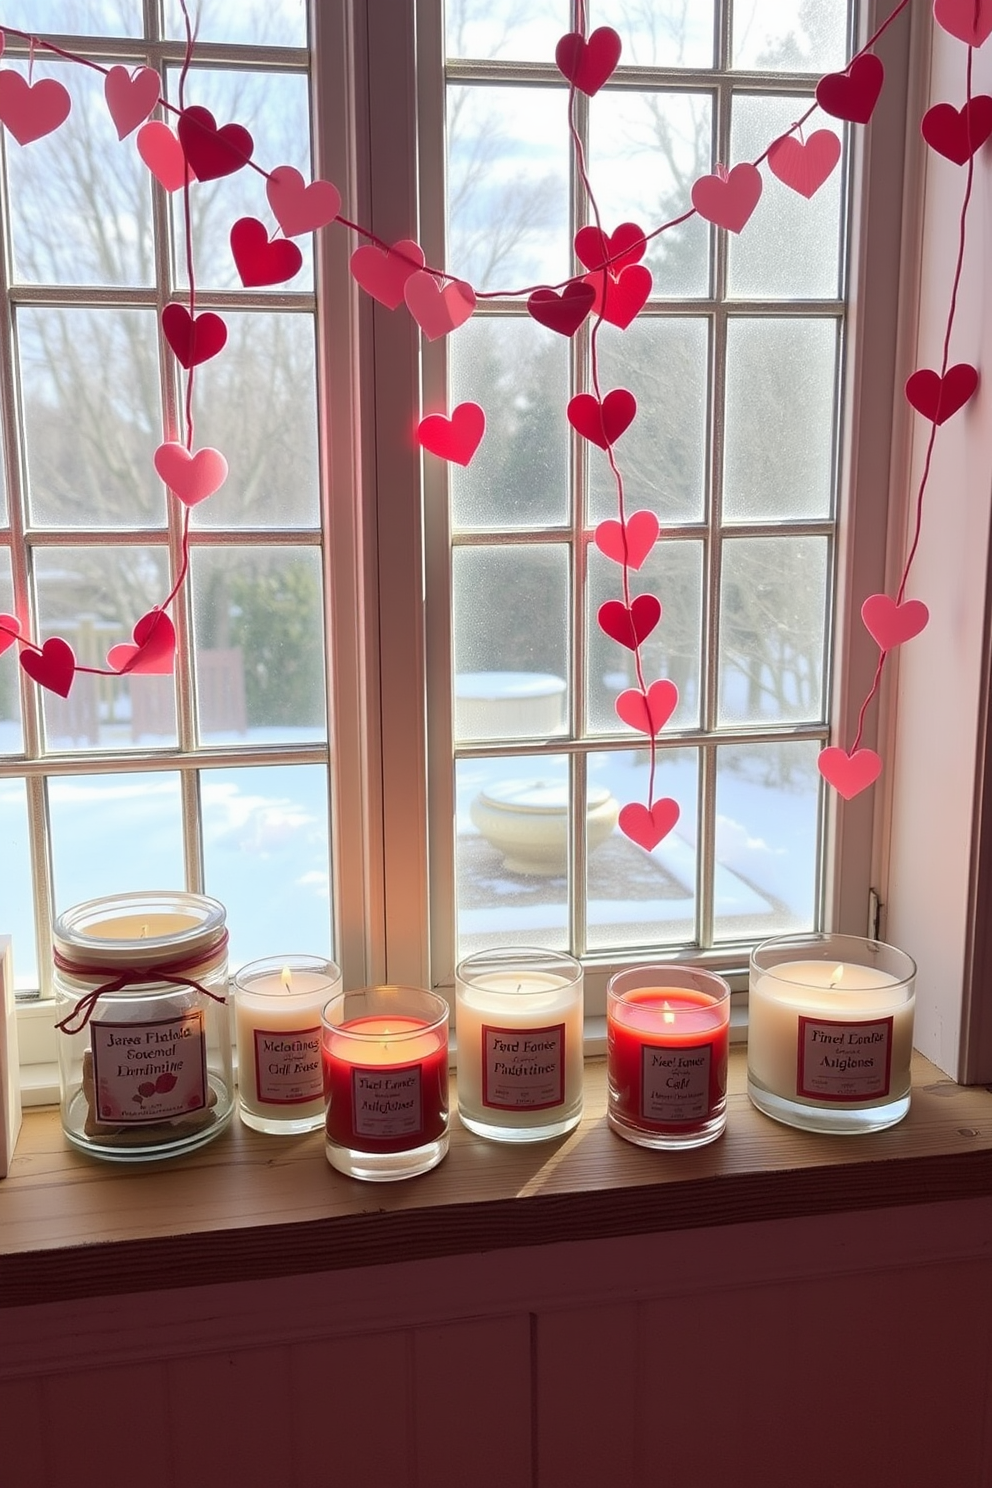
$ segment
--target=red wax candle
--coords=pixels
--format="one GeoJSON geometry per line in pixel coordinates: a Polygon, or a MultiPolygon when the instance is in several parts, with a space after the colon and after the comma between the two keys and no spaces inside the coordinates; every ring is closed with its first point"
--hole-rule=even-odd
{"type": "Polygon", "coordinates": [[[611,1120],[620,1129],[627,1127],[646,1133],[669,1133],[690,1139],[708,1128],[725,1111],[729,1030],[729,995],[717,996],[686,986],[644,986],[631,988],[609,999],[608,1036],[608,1066],[611,1120]]]}
{"type": "Polygon", "coordinates": [[[327,1137],[339,1146],[371,1154],[409,1151],[438,1139],[446,1132],[448,1096],[448,1056],[446,1028],[432,1028],[425,1020],[407,1017],[378,1016],[358,1018],[324,1031],[323,1068],[327,1137]]]}

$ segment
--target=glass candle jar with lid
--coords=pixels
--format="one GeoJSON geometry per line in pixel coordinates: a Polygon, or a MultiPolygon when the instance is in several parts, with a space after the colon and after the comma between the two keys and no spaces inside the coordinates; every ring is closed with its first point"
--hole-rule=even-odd
{"type": "Polygon", "coordinates": [[[178,891],[142,891],[101,897],[70,908],[58,917],[54,931],[55,983],[62,1122],[67,1139],[80,1149],[110,1160],[129,1161],[171,1156],[196,1148],[216,1136],[229,1121],[233,1107],[232,1048],[228,1005],[226,913],[214,899],[178,891]]]}

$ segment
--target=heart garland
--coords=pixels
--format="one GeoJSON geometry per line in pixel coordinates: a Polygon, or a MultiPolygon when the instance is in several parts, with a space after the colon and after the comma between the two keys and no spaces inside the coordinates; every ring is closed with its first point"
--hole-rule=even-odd
{"type": "Polygon", "coordinates": [[[485,429],[485,415],[483,409],[475,402],[464,402],[455,407],[450,417],[438,414],[423,417],[418,426],[418,441],[423,448],[441,458],[467,466],[472,459],[482,439],[485,429]]]}

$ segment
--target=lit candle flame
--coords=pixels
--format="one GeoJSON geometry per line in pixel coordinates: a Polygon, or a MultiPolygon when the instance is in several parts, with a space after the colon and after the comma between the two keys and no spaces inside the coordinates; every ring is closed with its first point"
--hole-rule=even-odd
{"type": "Polygon", "coordinates": [[[663,1022],[667,1024],[674,1024],[676,1021],[676,1014],[670,1009],[670,1005],[666,1002],[663,1002],[663,1022]]]}
{"type": "Polygon", "coordinates": [[[842,980],[844,968],[843,965],[838,965],[834,970],[830,983],[830,987],[833,988],[842,980]]]}
{"type": "Polygon", "coordinates": [[[292,993],[292,980],[291,971],[288,965],[283,968],[281,975],[281,980],[287,993],[292,993]]]}

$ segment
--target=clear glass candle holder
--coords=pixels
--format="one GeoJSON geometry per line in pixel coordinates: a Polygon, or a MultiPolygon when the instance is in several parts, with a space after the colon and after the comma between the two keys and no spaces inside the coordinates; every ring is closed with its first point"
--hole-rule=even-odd
{"type": "Polygon", "coordinates": [[[508,947],[478,953],[461,962],[456,971],[456,1027],[458,1042],[457,1098],[459,1119],[469,1130],[494,1141],[526,1142],[552,1139],[574,1128],[581,1118],[583,1091],[583,975],[580,963],[568,955],[537,949],[508,947]]]}
{"type": "Polygon", "coordinates": [[[233,979],[238,1068],[238,1111],[243,1123],[265,1133],[286,1135],[319,1129],[325,1121],[321,1048],[321,1011],[330,998],[341,990],[341,972],[334,962],[317,956],[291,955],[257,960],[241,968],[233,979]]]}
{"type": "Polygon", "coordinates": [[[634,1144],[659,1149],[694,1148],[716,1140],[725,1129],[730,1006],[730,985],[716,973],[685,966],[659,964],[625,970],[611,978],[607,988],[608,1048],[608,1123],[615,1132],[634,1144]]]}
{"type": "Polygon", "coordinates": [[[436,1166],[448,1151],[448,1003],[432,991],[399,985],[387,985],[340,993],[329,1000],[322,1012],[322,1041],[327,1159],[333,1167],[350,1176],[369,1181],[392,1181],[415,1176],[436,1166]]]}
{"type": "Polygon", "coordinates": [[[753,950],[750,969],[748,1051],[748,1095],[757,1109],[786,1124],[812,1131],[851,1134],[881,1130],[902,1120],[910,1106],[916,963],[905,952],[877,941],[846,935],[827,933],[767,940],[753,950]]]}

